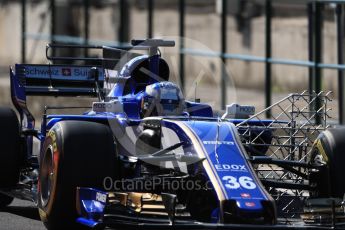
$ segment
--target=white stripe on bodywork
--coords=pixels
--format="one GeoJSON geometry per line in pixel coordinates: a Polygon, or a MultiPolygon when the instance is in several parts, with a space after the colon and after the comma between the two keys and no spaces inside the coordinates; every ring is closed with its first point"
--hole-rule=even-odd
{"type": "MultiPolygon", "coordinates": [[[[228,199],[227,194],[225,190],[216,173],[212,170],[212,166],[210,165],[209,160],[205,160],[202,164],[208,175],[209,176],[213,186],[220,201],[221,202],[227,199],[228,199]]],[[[191,140],[195,149],[195,150],[199,157],[207,159],[209,159],[208,155],[206,151],[201,143],[202,143],[195,133],[192,130],[192,129],[182,122],[178,121],[171,121],[180,127],[188,136],[191,140]]]]}

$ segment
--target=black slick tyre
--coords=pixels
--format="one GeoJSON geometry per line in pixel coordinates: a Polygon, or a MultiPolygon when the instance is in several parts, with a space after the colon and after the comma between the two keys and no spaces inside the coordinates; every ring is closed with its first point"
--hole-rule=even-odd
{"type": "Polygon", "coordinates": [[[98,123],[82,121],[61,121],[54,125],[48,133],[42,148],[39,181],[38,203],[40,216],[48,230],[59,229],[67,229],[79,227],[76,223],[76,219],[78,215],[76,205],[76,187],[89,187],[104,190],[103,186],[103,182],[106,177],[114,177],[116,157],[116,151],[113,136],[108,126],[98,123]]]}

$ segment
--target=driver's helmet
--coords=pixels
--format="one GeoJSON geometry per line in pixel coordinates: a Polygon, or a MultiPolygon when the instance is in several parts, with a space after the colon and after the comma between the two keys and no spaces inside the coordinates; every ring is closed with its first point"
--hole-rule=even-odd
{"type": "Polygon", "coordinates": [[[156,83],[146,86],[145,92],[145,96],[143,97],[142,104],[142,112],[144,117],[153,116],[169,116],[180,115],[184,112],[185,106],[185,101],[182,93],[179,87],[175,84],[171,82],[165,82],[160,82],[156,83]]]}

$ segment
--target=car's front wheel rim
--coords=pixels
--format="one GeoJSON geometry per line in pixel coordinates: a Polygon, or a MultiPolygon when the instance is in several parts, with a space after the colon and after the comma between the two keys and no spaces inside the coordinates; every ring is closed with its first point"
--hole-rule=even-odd
{"type": "Polygon", "coordinates": [[[41,188],[41,197],[40,197],[42,204],[42,206],[46,206],[48,203],[51,195],[51,191],[53,182],[54,172],[53,155],[52,146],[49,146],[45,154],[43,159],[40,178],[41,188]]]}

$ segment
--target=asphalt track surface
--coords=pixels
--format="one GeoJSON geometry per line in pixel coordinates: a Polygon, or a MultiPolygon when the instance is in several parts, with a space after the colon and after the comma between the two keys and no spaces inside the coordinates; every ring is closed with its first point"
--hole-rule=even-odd
{"type": "Polygon", "coordinates": [[[40,220],[37,208],[31,202],[23,201],[15,199],[11,205],[4,209],[0,210],[0,230],[46,230],[43,224],[40,220]]]}
{"type": "MultiPolygon", "coordinates": [[[[0,209],[0,230],[46,230],[46,229],[41,221],[38,213],[38,209],[35,207],[33,203],[26,201],[15,199],[12,204],[4,209],[0,209]]],[[[67,230],[73,230],[72,228],[67,230]]]]}

